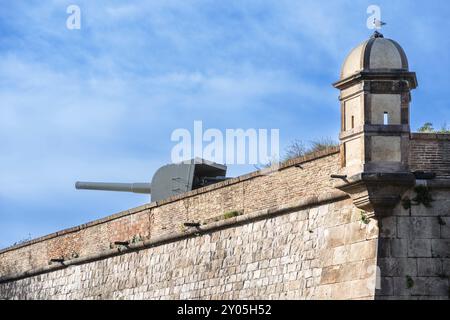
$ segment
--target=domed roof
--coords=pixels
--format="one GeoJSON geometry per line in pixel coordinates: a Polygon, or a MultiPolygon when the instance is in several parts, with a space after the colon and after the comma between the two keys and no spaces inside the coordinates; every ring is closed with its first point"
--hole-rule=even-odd
{"type": "Polygon", "coordinates": [[[341,70],[341,80],[363,71],[371,72],[402,71],[408,71],[408,61],[405,52],[399,44],[393,40],[384,38],[381,33],[375,32],[375,34],[368,40],[362,43],[352,50],[346,59],[341,70]]]}

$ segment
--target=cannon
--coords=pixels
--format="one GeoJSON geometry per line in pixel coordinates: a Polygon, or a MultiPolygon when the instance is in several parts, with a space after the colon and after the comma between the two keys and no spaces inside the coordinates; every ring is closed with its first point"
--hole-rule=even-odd
{"type": "Polygon", "coordinates": [[[127,192],[143,194],[150,194],[152,202],[161,200],[222,181],[227,180],[226,174],[227,166],[197,158],[189,161],[177,164],[169,164],[162,167],[157,170],[152,179],[151,183],[118,183],[96,182],[85,182],[79,181],[75,183],[75,189],[127,192]]]}

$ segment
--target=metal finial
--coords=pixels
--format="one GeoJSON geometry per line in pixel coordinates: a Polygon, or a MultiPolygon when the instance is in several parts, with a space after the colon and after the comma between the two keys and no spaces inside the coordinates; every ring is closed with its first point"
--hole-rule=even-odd
{"type": "Polygon", "coordinates": [[[372,34],[372,38],[384,38],[383,34],[379,33],[381,32],[375,31],[373,35],[372,34]]]}

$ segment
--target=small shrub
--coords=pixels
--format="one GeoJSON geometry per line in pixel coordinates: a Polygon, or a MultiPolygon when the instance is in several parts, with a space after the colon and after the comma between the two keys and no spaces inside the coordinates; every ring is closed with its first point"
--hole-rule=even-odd
{"type": "Polygon", "coordinates": [[[303,156],[304,156],[307,151],[307,150],[304,144],[301,140],[295,139],[297,140],[292,141],[288,147],[286,148],[285,153],[284,159],[285,161],[303,156]]]}
{"type": "Polygon", "coordinates": [[[412,204],[410,199],[408,197],[404,197],[406,198],[402,199],[402,205],[405,210],[411,209],[412,204]]]}
{"type": "Polygon", "coordinates": [[[131,240],[131,243],[134,244],[142,241],[143,240],[141,236],[138,233],[136,236],[135,234],[131,240]]]}
{"type": "Polygon", "coordinates": [[[431,208],[432,206],[431,204],[434,200],[430,191],[428,187],[426,186],[417,186],[413,189],[416,194],[416,195],[412,200],[408,197],[404,197],[402,200],[402,205],[405,210],[410,210],[410,215],[412,206],[418,206],[422,204],[423,205],[427,208],[431,208]]]}
{"type": "Polygon", "coordinates": [[[20,245],[25,243],[31,240],[32,240],[32,238],[31,234],[28,234],[28,237],[25,238],[18,241],[14,243],[13,244],[12,246],[20,245]]]}
{"type": "Polygon", "coordinates": [[[236,217],[242,214],[239,213],[241,212],[235,211],[228,211],[230,212],[226,212],[223,216],[224,219],[228,219],[236,217]]]}
{"type": "Polygon", "coordinates": [[[414,282],[414,281],[411,276],[407,275],[406,278],[406,285],[408,289],[409,289],[413,288],[415,283],[414,282]]]}
{"type": "Polygon", "coordinates": [[[331,138],[322,138],[311,142],[311,146],[308,151],[307,154],[309,154],[313,153],[330,149],[335,147],[339,145],[339,143],[338,143],[331,138]]]}
{"type": "Polygon", "coordinates": [[[285,155],[282,161],[288,161],[288,160],[304,156],[310,155],[316,152],[327,150],[335,147],[339,145],[339,143],[335,141],[331,138],[324,137],[310,142],[307,147],[304,142],[298,139],[291,142],[288,146],[285,151],[285,155]]]}
{"type": "Polygon", "coordinates": [[[423,126],[418,129],[418,132],[425,133],[434,133],[435,131],[435,130],[432,123],[426,122],[423,126]]]}
{"type": "Polygon", "coordinates": [[[366,212],[361,211],[361,222],[367,225],[368,224],[370,223],[370,218],[368,218],[366,214],[364,213],[366,212]]]}
{"type": "Polygon", "coordinates": [[[423,133],[433,133],[444,134],[448,134],[450,133],[450,129],[447,125],[447,123],[445,123],[442,125],[440,130],[436,130],[433,126],[433,124],[429,122],[428,122],[418,129],[418,132],[423,133]]]}
{"type": "Polygon", "coordinates": [[[418,205],[423,204],[425,207],[430,208],[431,206],[431,202],[433,202],[434,201],[432,197],[431,193],[428,187],[424,186],[417,186],[413,189],[416,193],[416,197],[411,200],[415,202],[415,205],[418,205]]]}

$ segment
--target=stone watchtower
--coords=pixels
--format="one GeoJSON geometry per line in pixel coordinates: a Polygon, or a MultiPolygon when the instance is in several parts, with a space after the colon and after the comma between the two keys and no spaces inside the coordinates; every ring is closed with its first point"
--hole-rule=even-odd
{"type": "Polygon", "coordinates": [[[335,186],[351,195],[356,206],[369,212],[384,214],[397,203],[402,192],[412,185],[415,176],[409,171],[410,113],[411,90],[417,87],[416,73],[409,71],[408,61],[404,51],[397,42],[385,38],[378,31],[369,40],[365,41],[352,50],[344,62],[339,81],[333,85],[340,90],[341,112],[341,170],[340,174],[344,181],[335,186]]]}

